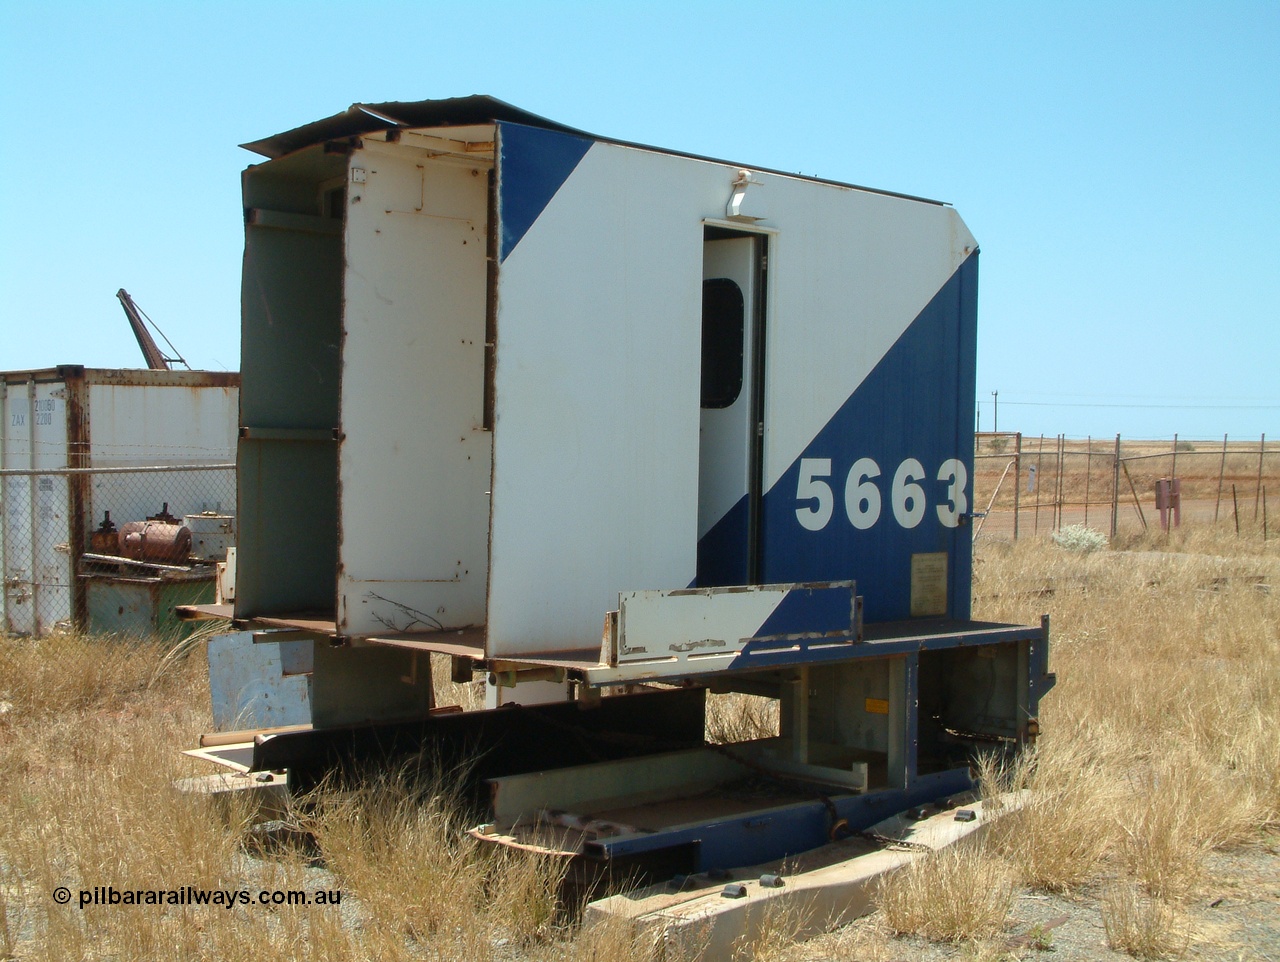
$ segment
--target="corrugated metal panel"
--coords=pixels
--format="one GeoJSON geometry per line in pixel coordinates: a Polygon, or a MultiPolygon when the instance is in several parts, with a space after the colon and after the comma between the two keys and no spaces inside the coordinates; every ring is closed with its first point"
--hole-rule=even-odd
{"type": "MultiPolygon", "coordinates": [[[[71,564],[67,548],[71,506],[66,476],[11,476],[1,478],[0,554],[3,558],[4,630],[24,634],[45,632],[72,615],[71,564]]],[[[69,467],[66,381],[31,378],[26,381],[5,379],[4,427],[0,432],[0,468],[55,469],[69,467]]]]}

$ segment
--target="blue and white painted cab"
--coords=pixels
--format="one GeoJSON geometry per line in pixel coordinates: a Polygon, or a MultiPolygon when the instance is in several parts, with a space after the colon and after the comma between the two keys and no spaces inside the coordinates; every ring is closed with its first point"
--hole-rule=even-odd
{"type": "Polygon", "coordinates": [[[976,243],[952,208],[936,203],[502,122],[497,163],[502,244],[498,283],[496,398],[489,633],[497,644],[542,651],[591,632],[618,593],[636,589],[855,581],[869,621],[968,615],[977,262],[976,243]],[[562,605],[568,584],[582,605],[562,605]]]}
{"type": "MultiPolygon", "coordinates": [[[[454,100],[364,105],[248,146],[270,158],[246,171],[238,547],[234,620],[259,642],[312,643],[308,729],[250,744],[256,770],[309,765],[360,746],[449,738],[490,749],[527,728],[501,794],[506,814],[536,824],[543,809],[592,812],[601,785],[625,784],[642,770],[687,797],[725,756],[703,745],[707,693],[744,693],[776,702],[777,730],[734,746],[750,766],[827,785],[829,793],[761,812],[745,810],[593,841],[594,858],[668,856],[693,871],[787,856],[872,824],[892,812],[969,788],[974,754],[1035,739],[1039,698],[1048,690],[1048,627],[973,622],[970,607],[977,244],[955,211],[941,203],[590,136],[482,96],[454,100]],[[455,677],[484,672],[493,705],[516,701],[521,709],[434,718],[429,653],[451,655],[455,677]],[[582,766],[566,728],[638,756],[582,766]],[[657,694],[628,687],[648,680],[674,683],[657,694]],[[553,794],[540,769],[564,769],[553,794]]],[[[240,706],[239,675],[217,690],[240,706]]]]}
{"type": "MultiPolygon", "coordinates": [[[[608,645],[624,597],[678,598],[700,590],[740,633],[733,645],[778,634],[773,608],[744,629],[730,608],[755,611],[763,598],[726,588],[854,584],[866,624],[969,617],[977,245],[956,212],[942,203],[593,137],[483,97],[361,106],[250,146],[272,159],[245,172],[247,222],[241,451],[242,535],[236,614],[240,620],[333,611],[332,633],[359,642],[406,634],[465,631],[488,660],[600,648],[615,668],[620,655],[608,645]]],[[[795,600],[778,610],[812,610],[795,600]]]]}

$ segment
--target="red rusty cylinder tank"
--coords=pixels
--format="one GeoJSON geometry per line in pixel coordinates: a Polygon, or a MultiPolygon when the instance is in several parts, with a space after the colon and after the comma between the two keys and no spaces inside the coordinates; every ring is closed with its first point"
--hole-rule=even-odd
{"type": "Polygon", "coordinates": [[[167,563],[184,561],[190,553],[192,538],[190,530],[186,526],[158,521],[143,521],[125,523],[119,530],[119,549],[122,556],[137,560],[167,563]]]}

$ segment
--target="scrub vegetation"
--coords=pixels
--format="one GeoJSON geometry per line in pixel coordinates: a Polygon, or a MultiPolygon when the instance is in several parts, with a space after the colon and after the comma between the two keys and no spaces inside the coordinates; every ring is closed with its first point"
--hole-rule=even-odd
{"type": "MultiPolygon", "coordinates": [[[[741,957],[779,959],[1031,958],[1052,948],[1057,958],[1274,957],[1277,924],[1246,925],[1250,912],[1275,908],[1280,881],[1280,544],[1242,536],[1228,525],[1195,527],[1086,552],[1065,550],[1046,539],[980,543],[975,566],[975,615],[1023,623],[1051,614],[1056,689],[1043,701],[1040,744],[1012,767],[983,766],[989,790],[1032,789],[1027,806],[1004,817],[978,843],[919,861],[883,882],[877,914],[797,945],[797,919],[773,918],[757,944],[739,947],[741,957]],[[1026,910],[1051,903],[1081,923],[1045,929],[1026,910]],[[1245,860],[1270,881],[1259,888],[1229,875],[1245,860]]],[[[343,790],[332,785],[289,811],[265,811],[242,800],[219,801],[175,792],[174,780],[210,771],[179,753],[210,727],[206,669],[197,645],[192,658],[165,658],[169,645],[62,634],[44,639],[0,638],[0,960],[474,959],[667,960],[696,956],[696,947],[670,945],[618,922],[581,930],[557,898],[562,866],[548,858],[495,858],[462,833],[469,821],[446,778],[412,778],[406,771],[382,772],[343,790]],[[79,905],[79,892],[98,886],[121,890],[172,889],[341,891],[339,905],[79,905]],[[72,890],[67,906],[51,897],[60,885],[72,890]]],[[[777,722],[758,701],[717,697],[708,735],[720,741],[771,730],[777,722]]],[[[476,707],[475,686],[454,686],[441,670],[440,701],[476,707]]]]}

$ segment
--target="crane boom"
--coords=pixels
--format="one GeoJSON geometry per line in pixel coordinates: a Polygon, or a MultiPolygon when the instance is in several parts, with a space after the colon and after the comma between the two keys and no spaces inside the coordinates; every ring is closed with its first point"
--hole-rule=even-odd
{"type": "Polygon", "coordinates": [[[156,370],[171,370],[173,362],[180,363],[189,368],[188,364],[176,351],[172,344],[165,338],[175,356],[170,358],[162,352],[146,326],[145,316],[125,289],[121,288],[117,294],[149,369],[156,370]]]}

